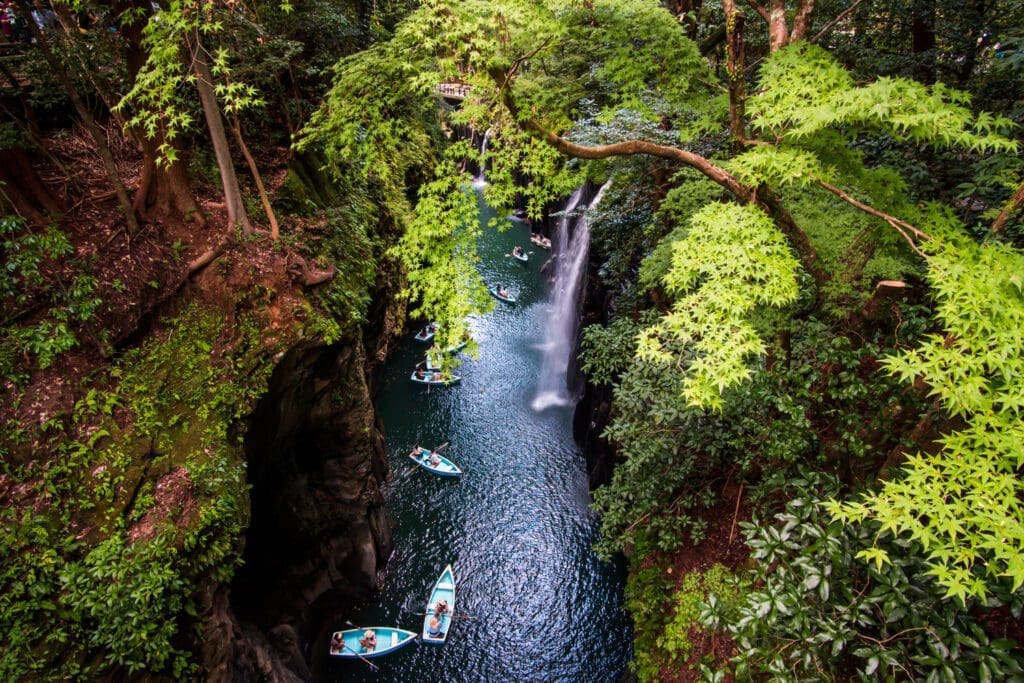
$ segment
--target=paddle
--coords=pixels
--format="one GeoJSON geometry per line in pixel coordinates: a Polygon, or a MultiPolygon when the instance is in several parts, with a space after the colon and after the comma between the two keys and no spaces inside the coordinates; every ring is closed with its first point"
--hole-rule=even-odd
{"type": "Polygon", "coordinates": [[[371,662],[360,654],[346,645],[342,648],[354,654],[374,672],[379,671],[378,667],[371,662]]]}
{"type": "MultiPolygon", "coordinates": [[[[450,618],[455,619],[474,620],[477,618],[472,616],[459,613],[454,614],[450,614],[450,618]]],[[[426,616],[427,612],[420,612],[416,613],[410,613],[418,616],[426,616]]],[[[433,612],[430,613],[433,614],[433,612]]]]}
{"type": "MultiPolygon", "coordinates": [[[[378,672],[378,667],[371,662],[360,654],[351,648],[346,645],[343,640],[343,649],[347,650],[354,654],[374,672],[378,672]]],[[[357,626],[350,621],[346,621],[345,623],[350,626],[357,629],[362,628],[357,626]]]]}

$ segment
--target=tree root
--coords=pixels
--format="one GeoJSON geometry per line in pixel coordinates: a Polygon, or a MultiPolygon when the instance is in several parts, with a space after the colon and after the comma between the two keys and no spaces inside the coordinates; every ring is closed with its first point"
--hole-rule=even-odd
{"type": "Polygon", "coordinates": [[[304,257],[294,252],[290,256],[290,260],[289,269],[296,270],[301,277],[301,284],[306,287],[314,287],[327,282],[333,278],[337,273],[338,269],[336,265],[332,263],[327,269],[311,269],[304,257]]]}

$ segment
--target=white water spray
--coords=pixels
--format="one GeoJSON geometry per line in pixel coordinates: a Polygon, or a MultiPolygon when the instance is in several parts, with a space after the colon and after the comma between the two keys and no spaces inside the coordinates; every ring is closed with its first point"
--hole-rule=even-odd
{"type": "Polygon", "coordinates": [[[486,169],[486,157],[488,140],[491,130],[489,127],[485,132],[482,140],[479,167],[479,175],[475,178],[473,183],[474,187],[482,187],[486,185],[485,173],[486,169]]]}
{"type": "MultiPolygon", "coordinates": [[[[543,357],[537,395],[532,403],[534,411],[541,411],[549,407],[569,405],[573,399],[568,390],[567,378],[570,356],[574,349],[579,321],[579,298],[589,252],[590,237],[585,213],[579,217],[570,239],[569,232],[569,215],[575,208],[582,193],[582,186],[568,200],[564,214],[559,221],[555,237],[555,277],[551,308],[546,325],[543,357]]],[[[598,205],[609,183],[605,182],[589,205],[588,210],[598,205]]]]}

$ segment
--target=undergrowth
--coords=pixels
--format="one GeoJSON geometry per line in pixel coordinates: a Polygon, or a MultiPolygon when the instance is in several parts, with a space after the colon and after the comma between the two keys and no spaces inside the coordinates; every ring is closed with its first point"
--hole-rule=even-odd
{"type": "Polygon", "coordinates": [[[702,607],[711,595],[735,608],[743,602],[748,585],[725,566],[717,564],[705,570],[687,573],[677,588],[671,567],[660,562],[632,571],[626,585],[626,606],[634,620],[634,660],[631,666],[639,681],[659,681],[663,667],[669,667],[675,671],[696,669],[696,663],[688,662],[695,652],[692,640],[695,633],[703,629],[700,620],[702,607]]]}
{"type": "MultiPolygon", "coordinates": [[[[187,646],[189,627],[198,612],[201,580],[228,581],[239,562],[238,538],[247,510],[244,470],[240,466],[239,437],[232,428],[263,392],[272,367],[269,354],[261,347],[259,322],[251,318],[226,322],[218,312],[191,307],[175,320],[165,321],[166,335],[128,353],[108,371],[114,388],[104,388],[98,380],[68,415],[56,418],[22,464],[3,457],[15,503],[0,510],[0,626],[8,637],[0,656],[0,680],[99,678],[116,671],[161,673],[179,679],[196,673],[196,663],[187,646]],[[175,478],[183,483],[174,496],[152,483],[175,478]]],[[[13,425],[4,427],[3,448],[25,449],[24,438],[13,425]]]]}

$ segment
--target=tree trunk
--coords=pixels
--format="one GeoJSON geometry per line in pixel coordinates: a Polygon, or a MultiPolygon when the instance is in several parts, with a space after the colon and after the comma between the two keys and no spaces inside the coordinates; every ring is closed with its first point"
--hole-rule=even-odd
{"type": "Polygon", "coordinates": [[[229,223],[233,226],[240,226],[245,234],[251,234],[252,228],[243,203],[241,192],[231,159],[229,146],[213,87],[213,80],[198,33],[195,33],[188,45],[192,62],[191,67],[196,78],[196,84],[204,112],[222,183],[229,223]]]}
{"type": "Polygon", "coordinates": [[[231,128],[233,134],[247,163],[256,185],[261,202],[271,227],[271,237],[275,242],[279,236],[279,226],[257,166],[242,136],[240,120],[236,111],[233,117],[231,128]]]}
{"type": "Polygon", "coordinates": [[[25,150],[14,148],[0,150],[0,195],[14,212],[34,224],[43,226],[50,222],[51,217],[58,215],[65,210],[62,202],[52,194],[37,174],[25,150]]]}
{"type": "Polygon", "coordinates": [[[4,189],[15,188],[24,196],[28,198],[37,209],[48,214],[55,215],[62,213],[66,208],[61,200],[54,196],[39,177],[35,170],[27,153],[21,149],[13,148],[0,151],[0,179],[4,184],[4,189]]]}
{"type": "MultiPolygon", "coordinates": [[[[184,151],[177,139],[171,143],[178,155],[174,162],[158,164],[159,150],[165,141],[162,131],[158,129],[152,138],[147,138],[144,131],[137,130],[134,134],[142,153],[142,166],[140,179],[133,201],[133,207],[139,214],[149,220],[170,218],[177,219],[190,219],[201,225],[205,225],[205,217],[193,195],[184,157],[184,151]]],[[[143,30],[152,11],[148,2],[132,0],[128,2],[120,2],[114,6],[119,15],[127,11],[133,11],[133,21],[121,27],[125,47],[123,51],[130,83],[134,83],[147,58],[147,54],[142,45],[143,30]]]]}
{"type": "Polygon", "coordinates": [[[130,232],[138,232],[138,224],[132,206],[113,157],[101,128],[79,95],[63,65],[50,49],[46,37],[36,24],[31,14],[31,7],[26,0],[14,0],[22,20],[29,28],[35,40],[35,46],[43,56],[52,73],[61,84],[90,135],[113,187],[130,232]]]}
{"type": "Polygon", "coordinates": [[[935,54],[936,40],[934,28],[936,10],[934,0],[914,0],[912,10],[911,38],[912,42],[912,52],[916,59],[913,68],[913,77],[922,83],[931,84],[935,82],[935,54]]]}
{"type": "Polygon", "coordinates": [[[697,17],[700,13],[702,0],[673,0],[672,5],[672,12],[683,25],[687,36],[692,40],[696,40],[698,29],[698,24],[697,17]]]}
{"type": "Polygon", "coordinates": [[[199,225],[205,225],[206,219],[193,195],[185,163],[182,159],[183,152],[178,152],[178,157],[174,162],[158,164],[159,155],[159,147],[162,141],[162,133],[158,132],[152,140],[140,135],[138,142],[142,151],[142,171],[133,201],[133,205],[139,214],[149,220],[169,219],[193,221],[199,225]]]}
{"type": "Polygon", "coordinates": [[[800,0],[793,21],[793,26],[789,36],[790,43],[806,39],[808,33],[815,4],[814,0],[800,0]]]}
{"type": "Polygon", "coordinates": [[[746,138],[745,129],[745,55],[743,29],[745,16],[737,11],[734,0],[722,0],[726,18],[726,31],[727,65],[730,119],[730,127],[734,143],[741,145],[746,138]]]}
{"type": "Polygon", "coordinates": [[[769,25],[769,40],[770,52],[774,53],[779,49],[785,46],[789,40],[789,34],[786,19],[785,5],[784,0],[771,0],[768,19],[769,25]]]}

